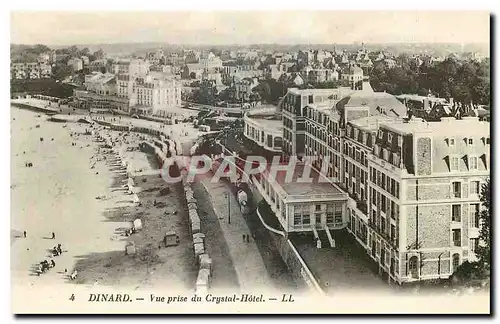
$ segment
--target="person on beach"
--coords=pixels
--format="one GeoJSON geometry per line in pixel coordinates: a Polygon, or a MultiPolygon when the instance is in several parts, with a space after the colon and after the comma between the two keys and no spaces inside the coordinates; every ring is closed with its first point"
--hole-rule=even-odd
{"type": "Polygon", "coordinates": [[[23,233],[24,238],[28,237],[27,236],[27,232],[25,230],[23,233]]]}
{"type": "Polygon", "coordinates": [[[56,233],[52,232],[52,239],[55,239],[55,234],[56,233]]]}
{"type": "Polygon", "coordinates": [[[249,236],[251,235],[246,235],[246,240],[248,244],[250,240],[249,241],[249,236]]]}
{"type": "Polygon", "coordinates": [[[244,243],[246,240],[246,235],[244,234],[242,235],[243,241],[244,243]]]}

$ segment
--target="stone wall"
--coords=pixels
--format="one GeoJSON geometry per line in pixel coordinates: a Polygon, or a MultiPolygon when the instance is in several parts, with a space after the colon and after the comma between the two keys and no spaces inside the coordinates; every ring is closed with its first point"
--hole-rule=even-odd
{"type": "MultiPolygon", "coordinates": [[[[277,248],[283,260],[287,266],[294,280],[305,283],[312,293],[317,293],[324,294],[323,290],[320,287],[316,279],[292,243],[287,237],[274,233],[270,231],[269,234],[273,242],[277,248]]],[[[249,185],[252,192],[252,196],[254,200],[254,204],[257,205],[263,198],[257,188],[252,184],[249,185]]]]}
{"type": "Polygon", "coordinates": [[[417,143],[416,152],[417,158],[416,165],[417,163],[416,172],[417,175],[430,175],[432,172],[432,167],[431,162],[432,158],[431,139],[429,138],[418,138],[417,143]]]}

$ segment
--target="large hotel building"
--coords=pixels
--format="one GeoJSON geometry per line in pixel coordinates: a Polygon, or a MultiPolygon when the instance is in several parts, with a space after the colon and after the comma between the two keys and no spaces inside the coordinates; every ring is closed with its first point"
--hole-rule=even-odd
{"type": "Polygon", "coordinates": [[[331,183],[330,187],[323,184],[309,184],[305,187],[299,183],[293,186],[266,179],[266,174],[255,181],[255,185],[275,213],[286,232],[311,231],[318,240],[324,230],[332,246],[330,230],[347,229],[378,265],[380,274],[392,282],[404,283],[430,279],[448,278],[459,265],[467,260],[474,261],[479,233],[480,189],[490,174],[490,124],[475,117],[442,118],[440,122],[427,122],[417,118],[407,118],[407,107],[391,94],[375,92],[368,86],[361,90],[352,90],[348,88],[328,89],[290,89],[282,101],[283,141],[283,156],[315,156],[312,164],[315,170],[323,170],[331,183]]]}

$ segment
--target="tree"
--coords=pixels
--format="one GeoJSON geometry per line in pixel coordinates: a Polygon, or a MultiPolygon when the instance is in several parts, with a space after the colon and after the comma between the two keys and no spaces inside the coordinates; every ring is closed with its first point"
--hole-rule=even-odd
{"type": "Polygon", "coordinates": [[[491,208],[490,210],[491,202],[490,179],[488,179],[481,189],[481,196],[480,200],[484,208],[480,213],[480,221],[481,225],[479,233],[479,239],[481,243],[478,247],[476,253],[478,257],[480,265],[485,271],[489,272],[490,268],[491,256],[491,238],[490,234],[491,228],[491,208]]]}

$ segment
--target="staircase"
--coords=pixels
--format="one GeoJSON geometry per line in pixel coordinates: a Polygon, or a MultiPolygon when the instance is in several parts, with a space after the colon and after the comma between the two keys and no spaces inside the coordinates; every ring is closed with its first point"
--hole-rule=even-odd
{"type": "Polygon", "coordinates": [[[324,227],[327,238],[329,243],[332,248],[335,248],[336,246],[335,241],[332,236],[328,227],[325,224],[325,227],[324,227]]]}

